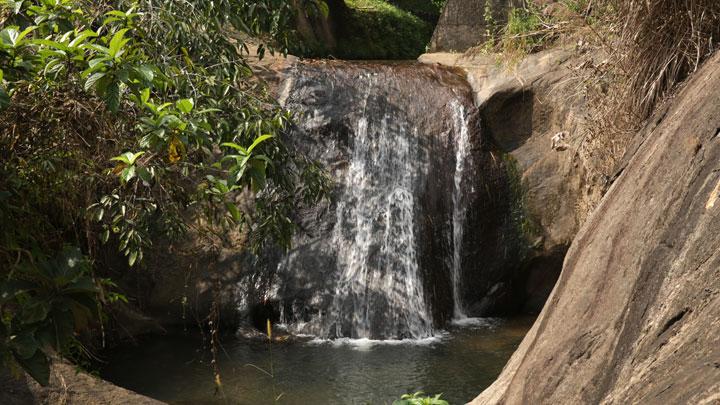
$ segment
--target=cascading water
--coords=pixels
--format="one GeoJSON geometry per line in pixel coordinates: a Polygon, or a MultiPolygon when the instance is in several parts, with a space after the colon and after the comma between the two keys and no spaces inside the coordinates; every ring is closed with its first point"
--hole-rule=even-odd
{"type": "Polygon", "coordinates": [[[462,104],[453,101],[452,106],[456,131],[455,144],[455,164],[453,197],[452,234],[453,258],[452,265],[453,301],[453,317],[456,322],[467,318],[463,305],[461,293],[462,287],[461,275],[462,267],[462,246],[465,229],[466,211],[466,206],[462,197],[464,192],[463,183],[468,162],[471,158],[469,137],[468,118],[465,109],[462,104]]]}
{"type": "MultiPolygon", "coordinates": [[[[337,248],[340,277],[337,283],[333,305],[329,315],[334,325],[336,336],[350,336],[356,338],[369,338],[373,336],[422,338],[432,334],[432,323],[424,296],[420,275],[415,234],[415,209],[417,196],[414,192],[415,184],[424,171],[418,153],[417,131],[406,127],[393,125],[393,116],[386,115],[369,123],[366,112],[358,120],[349,168],[345,181],[345,190],[337,205],[337,220],[331,241],[337,248]],[[385,320],[381,323],[373,321],[378,316],[385,320]],[[385,329],[373,331],[380,323],[385,329]]],[[[367,76],[367,95],[369,99],[373,87],[372,76],[367,76]]]]}
{"type": "Polygon", "coordinates": [[[286,85],[286,106],[297,113],[300,119],[292,141],[329,167],[337,186],[330,205],[305,214],[306,234],[295,241],[296,248],[279,261],[279,281],[272,295],[281,302],[284,320],[291,330],[325,338],[416,339],[428,337],[453,314],[457,317],[465,316],[460,295],[463,239],[466,211],[463,189],[471,150],[470,111],[473,107],[470,89],[464,80],[454,72],[435,67],[414,65],[344,64],[338,62],[301,65],[286,85]],[[454,156],[455,168],[447,168],[454,156]]]}

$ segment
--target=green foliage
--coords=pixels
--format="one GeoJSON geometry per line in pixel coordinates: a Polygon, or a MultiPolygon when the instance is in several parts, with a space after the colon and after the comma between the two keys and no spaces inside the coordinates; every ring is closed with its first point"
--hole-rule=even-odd
{"type": "Polygon", "coordinates": [[[509,12],[507,25],[505,29],[505,35],[503,41],[503,47],[506,52],[513,52],[530,53],[542,44],[543,36],[541,31],[542,25],[542,20],[540,16],[540,12],[534,7],[528,7],[526,8],[514,8],[509,12]]]}
{"type": "Polygon", "coordinates": [[[42,385],[47,385],[49,377],[49,356],[53,353],[68,353],[74,347],[81,347],[74,334],[87,329],[90,323],[98,318],[98,295],[101,289],[90,275],[91,262],[76,248],[66,247],[54,257],[46,257],[40,253],[36,253],[21,261],[6,278],[0,281],[0,355],[6,364],[17,371],[21,367],[42,385]]]}
{"type": "Polygon", "coordinates": [[[62,354],[75,342],[74,333],[88,322],[75,316],[71,326],[65,309],[54,310],[56,305],[72,305],[64,283],[93,281],[97,289],[85,291],[84,308],[96,308],[100,291],[106,304],[114,295],[100,289],[111,285],[88,275],[89,261],[68,280],[42,281],[48,288],[20,289],[13,279],[48,273],[70,259],[63,252],[56,261],[44,258],[63,251],[66,244],[78,245],[94,260],[98,242],[109,243],[125,255],[130,266],[140,263],[155,237],[177,238],[194,224],[187,218],[202,216],[200,232],[218,232],[237,226],[247,233],[252,247],[259,249],[269,240],[287,247],[295,227],[290,214],[295,204],[318,200],[330,185],[317,164],[287,149],[280,140],[290,118],[252,77],[252,72],[244,59],[249,50],[242,39],[249,35],[260,40],[259,53],[285,51],[292,34],[288,29],[293,17],[288,2],[280,0],[192,2],[164,0],[89,2],[82,0],[2,1],[0,13],[0,243],[0,273],[9,298],[3,302],[4,360],[26,367],[33,376],[44,382],[44,363],[32,346],[12,346],[15,336],[35,336],[18,326],[49,322],[58,327],[54,349],[62,354]],[[46,302],[32,306],[34,310],[17,310],[26,302],[46,302]]]}
{"type": "Polygon", "coordinates": [[[562,0],[561,2],[566,8],[574,13],[579,15],[585,12],[590,4],[590,0],[562,0]]]}
{"type": "Polygon", "coordinates": [[[347,59],[413,59],[423,53],[433,31],[432,25],[416,16],[382,0],[346,0],[350,11],[340,24],[338,46],[335,56],[347,59]]]}
{"type": "Polygon", "coordinates": [[[321,26],[323,19],[329,18],[333,27],[333,39],[327,39],[327,34],[304,34],[311,37],[295,41],[290,48],[294,55],[309,57],[328,57],[352,60],[377,60],[414,59],[424,52],[432,36],[434,27],[446,0],[343,0],[342,4],[329,7],[327,2],[318,0],[300,0],[298,6],[308,18],[310,25],[321,26]],[[322,42],[323,40],[337,42],[332,44],[322,42]]]}
{"type": "Polygon", "coordinates": [[[406,394],[401,397],[401,399],[393,402],[393,405],[449,405],[449,403],[441,398],[442,394],[438,394],[434,396],[426,396],[424,392],[420,391],[413,394],[406,394]]]}
{"type": "Polygon", "coordinates": [[[483,16],[486,28],[485,41],[479,49],[484,52],[499,52],[511,66],[528,54],[542,50],[557,37],[560,27],[567,23],[563,21],[556,21],[551,17],[544,16],[541,10],[531,2],[522,7],[513,8],[509,10],[507,24],[499,28],[494,18],[492,3],[488,0],[485,3],[483,16]]]}
{"type": "Polygon", "coordinates": [[[447,0],[389,0],[388,3],[392,4],[399,8],[408,12],[432,24],[437,23],[441,12],[447,0]]]}
{"type": "MultiPolygon", "coordinates": [[[[293,204],[297,180],[307,164],[287,151],[275,135],[283,131],[290,117],[248,80],[252,73],[240,55],[244,47],[228,36],[228,26],[259,36],[265,33],[268,40],[284,40],[280,24],[290,19],[285,2],[269,0],[264,2],[222,2],[191,4],[171,0],[148,0],[142,2],[150,13],[143,12],[135,2],[127,8],[98,13],[96,9],[71,8],[72,1],[44,2],[42,7],[16,6],[14,20],[43,22],[23,29],[12,25],[0,33],[3,46],[0,59],[13,75],[5,74],[10,96],[23,79],[31,85],[53,88],[76,83],[102,100],[111,113],[125,112],[129,124],[134,125],[138,140],[134,151],[112,158],[119,163],[111,172],[119,178],[119,185],[91,209],[90,216],[101,223],[104,241],[109,233],[118,235],[120,246],[131,266],[143,258],[143,249],[150,245],[151,227],[165,235],[183,232],[178,213],[190,205],[204,205],[213,225],[247,224],[252,232],[254,222],[272,230],[261,234],[280,235],[291,231],[286,214],[290,209],[278,203],[293,204]],[[241,171],[237,165],[223,165],[230,160],[214,155],[220,144],[252,144],[259,139],[274,139],[261,147],[267,151],[248,161],[241,171]],[[266,206],[276,206],[283,214],[254,219],[251,213],[241,214],[233,201],[241,185],[247,185],[266,206]],[[57,21],[62,21],[63,30],[56,29],[57,21]],[[135,155],[132,162],[122,158],[135,155]],[[217,207],[227,207],[225,215],[217,207]]],[[[286,245],[289,238],[283,235],[279,240],[286,245]]],[[[259,238],[254,245],[260,246],[265,240],[259,238]]]]}

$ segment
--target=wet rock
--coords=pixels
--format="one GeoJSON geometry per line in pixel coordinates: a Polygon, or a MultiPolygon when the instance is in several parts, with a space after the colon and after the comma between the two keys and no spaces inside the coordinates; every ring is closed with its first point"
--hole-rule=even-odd
{"type": "MultiPolygon", "coordinates": [[[[505,261],[518,267],[508,287],[511,291],[499,301],[492,313],[502,314],[502,309],[534,313],[538,312],[558,276],[564,255],[585,218],[588,208],[597,202],[606,189],[606,183],[594,178],[593,163],[577,152],[584,139],[585,119],[585,100],[576,90],[572,78],[573,49],[557,48],[528,56],[512,67],[497,63],[500,55],[438,53],[422,55],[419,60],[424,63],[446,65],[463,69],[473,89],[474,99],[480,110],[483,135],[489,139],[493,149],[507,160],[517,184],[503,193],[510,196],[521,238],[513,242],[504,241],[517,261],[505,261]]],[[[508,230],[505,235],[515,235],[508,230]]]]}
{"type": "MultiPolygon", "coordinates": [[[[327,337],[345,336],[383,338],[421,336],[433,326],[443,325],[452,315],[451,249],[453,177],[455,166],[455,137],[457,133],[454,103],[473,112],[470,89],[460,76],[449,70],[410,64],[387,65],[332,62],[309,62],[298,66],[286,81],[286,106],[299,113],[297,129],[291,135],[290,142],[330,168],[337,186],[328,205],[298,211],[304,231],[296,237],[293,249],[280,264],[276,296],[284,302],[284,314],[289,323],[303,325],[304,331],[327,337]],[[419,280],[419,293],[408,294],[404,288],[419,280]],[[371,208],[373,199],[380,199],[374,213],[371,208]],[[359,272],[353,275],[342,275],[356,268],[359,272]],[[355,307],[367,301],[367,309],[355,307]],[[355,189],[368,190],[355,196],[355,189]]],[[[477,134],[477,118],[463,118],[475,138],[477,134]]],[[[472,141],[480,147],[479,138],[472,141]]]]}

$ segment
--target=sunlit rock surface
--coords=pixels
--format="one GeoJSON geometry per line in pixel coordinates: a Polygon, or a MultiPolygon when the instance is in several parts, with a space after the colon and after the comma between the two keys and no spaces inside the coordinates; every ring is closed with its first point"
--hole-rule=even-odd
{"type": "Polygon", "coordinates": [[[472,403],[479,404],[605,403],[710,404],[720,401],[720,234],[720,136],[720,55],[715,55],[687,84],[667,109],[663,109],[637,137],[637,143],[628,154],[622,173],[576,237],[565,260],[563,272],[541,315],[497,381],[472,403]]]}

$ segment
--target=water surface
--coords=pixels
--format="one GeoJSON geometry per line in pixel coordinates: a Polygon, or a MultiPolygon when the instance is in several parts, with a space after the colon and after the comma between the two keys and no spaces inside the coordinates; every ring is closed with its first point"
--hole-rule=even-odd
{"type": "Polygon", "coordinates": [[[145,339],[137,346],[121,347],[105,355],[109,363],[102,371],[102,377],[116,384],[151,397],[174,404],[272,404],[274,397],[281,395],[278,404],[388,404],[404,393],[422,390],[429,393],[444,393],[443,397],[453,404],[465,403],[477,395],[495,379],[531,325],[533,319],[514,319],[452,329],[439,337],[421,340],[413,343],[401,342],[382,343],[365,340],[313,341],[302,343],[274,343],[270,348],[268,344],[229,337],[224,339],[219,361],[224,387],[223,393],[216,395],[207,354],[200,337],[182,333],[145,339]],[[264,373],[270,371],[271,363],[274,379],[264,373]]]}

